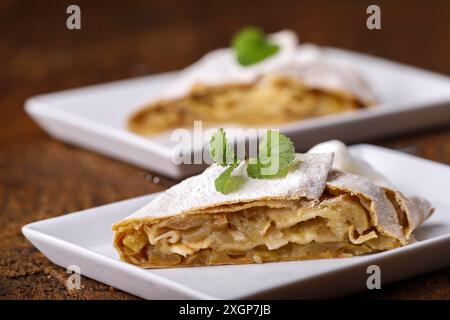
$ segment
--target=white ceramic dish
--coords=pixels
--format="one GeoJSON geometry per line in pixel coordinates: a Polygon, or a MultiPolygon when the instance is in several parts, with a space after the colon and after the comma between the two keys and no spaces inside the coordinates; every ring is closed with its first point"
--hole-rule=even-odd
{"type": "Polygon", "coordinates": [[[433,216],[414,233],[419,242],[395,250],[364,256],[349,258],[245,265],[145,270],[118,260],[118,256],[112,246],[113,235],[111,229],[112,224],[136,210],[156,195],[150,195],[115,203],[30,224],[23,227],[23,234],[54,263],[63,267],[78,265],[84,275],[144,298],[153,299],[176,299],[180,298],[207,299],[223,298],[228,299],[253,298],[324,298],[340,296],[361,290],[367,290],[366,283],[368,277],[367,266],[374,264],[380,266],[382,285],[450,265],[450,167],[390,150],[368,145],[359,145],[350,148],[353,154],[367,161],[383,174],[390,178],[394,185],[405,193],[422,195],[431,201],[436,210],[433,216]]]}
{"type": "MultiPolygon", "coordinates": [[[[80,146],[139,166],[175,178],[180,178],[202,171],[203,166],[177,165],[171,161],[173,143],[167,135],[159,138],[147,139],[134,134],[126,130],[126,122],[129,115],[144,104],[167,83],[176,77],[176,73],[168,73],[49,94],[33,97],[26,101],[26,110],[33,119],[54,138],[80,146]]],[[[331,139],[338,139],[348,143],[361,141],[423,127],[450,122],[450,78],[433,73],[370,56],[338,49],[328,48],[324,52],[330,56],[351,62],[370,82],[381,102],[378,108],[302,121],[283,126],[279,129],[291,136],[295,142],[297,150],[302,151],[319,142],[331,139]]],[[[201,145],[192,149],[192,153],[201,153],[201,145]]]]}

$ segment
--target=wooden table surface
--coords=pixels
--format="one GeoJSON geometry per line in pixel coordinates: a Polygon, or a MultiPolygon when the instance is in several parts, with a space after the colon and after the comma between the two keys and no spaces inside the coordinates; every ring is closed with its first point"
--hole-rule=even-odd
{"type": "MultiPolygon", "coordinates": [[[[268,32],[288,28],[298,31],[303,41],[346,48],[377,55],[450,75],[450,1],[377,1],[382,11],[382,30],[370,31],[365,26],[367,1],[220,1],[134,1],[129,3],[110,1],[76,1],[82,11],[82,30],[70,31],[65,27],[67,1],[20,1],[2,0],[0,7],[0,298],[63,299],[131,299],[135,297],[90,279],[82,277],[82,289],[69,291],[65,287],[66,271],[52,264],[22,236],[20,229],[26,223],[165,189],[176,182],[163,177],[158,185],[151,182],[152,173],[51,139],[24,114],[23,105],[26,98],[37,94],[182,68],[210,50],[228,45],[231,35],[243,25],[252,24],[261,26],[268,32]]],[[[349,297],[359,299],[450,298],[449,268],[386,286],[381,290],[365,292],[349,297]]],[[[412,152],[419,156],[450,165],[450,124],[443,127],[367,142],[412,152]]]]}

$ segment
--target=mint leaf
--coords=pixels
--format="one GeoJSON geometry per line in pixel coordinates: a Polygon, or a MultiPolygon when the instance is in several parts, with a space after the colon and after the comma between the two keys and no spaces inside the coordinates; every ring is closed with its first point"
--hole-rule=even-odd
{"type": "Polygon", "coordinates": [[[293,142],[286,136],[277,131],[271,131],[269,130],[262,140],[260,144],[259,155],[260,162],[264,166],[272,165],[276,168],[278,172],[289,167],[290,164],[294,161],[295,157],[295,148],[293,142]]]}
{"type": "Polygon", "coordinates": [[[238,32],[232,39],[232,47],[234,48],[238,62],[244,66],[248,66],[259,62],[275,54],[279,51],[279,46],[270,42],[267,38],[264,33],[260,28],[254,27],[245,27],[238,32]]]}
{"type": "Polygon", "coordinates": [[[260,173],[260,165],[258,162],[258,158],[252,158],[254,159],[249,159],[249,162],[247,166],[247,172],[248,176],[254,178],[258,178],[261,176],[260,173]]]}
{"type": "Polygon", "coordinates": [[[247,173],[251,178],[266,179],[276,178],[285,176],[288,172],[295,158],[295,149],[291,140],[281,133],[274,131],[268,131],[266,135],[263,138],[259,146],[259,153],[257,159],[251,159],[247,167],[247,173]]]}
{"type": "Polygon", "coordinates": [[[237,189],[241,185],[243,181],[242,177],[234,176],[231,175],[234,169],[238,166],[239,162],[232,149],[228,144],[228,142],[223,127],[216,132],[212,136],[210,142],[210,154],[212,159],[218,164],[224,167],[229,166],[215,179],[215,187],[217,191],[222,193],[227,194],[237,189]]]}
{"type": "Polygon", "coordinates": [[[225,132],[222,127],[218,131],[213,134],[210,140],[210,154],[212,159],[218,164],[222,166],[226,166],[228,164],[232,164],[236,163],[236,158],[232,149],[229,147],[225,132]]]}
{"type": "Polygon", "coordinates": [[[237,176],[233,176],[231,175],[233,171],[237,166],[237,162],[236,164],[231,165],[227,168],[216,178],[215,183],[215,187],[217,191],[223,194],[227,194],[236,190],[240,187],[243,182],[244,181],[242,177],[237,176]]]}
{"type": "MultiPolygon", "coordinates": [[[[295,149],[291,140],[284,135],[276,131],[269,130],[260,142],[258,158],[249,159],[247,167],[247,173],[249,177],[260,179],[271,179],[285,176],[288,172],[294,162],[295,156],[295,149]]],[[[232,174],[235,168],[239,165],[239,161],[231,148],[229,146],[224,129],[220,129],[212,135],[210,142],[210,153],[213,160],[218,164],[226,168],[215,180],[214,184],[217,191],[223,194],[227,194],[236,190],[241,186],[244,181],[243,176],[233,176],[232,174]]]]}

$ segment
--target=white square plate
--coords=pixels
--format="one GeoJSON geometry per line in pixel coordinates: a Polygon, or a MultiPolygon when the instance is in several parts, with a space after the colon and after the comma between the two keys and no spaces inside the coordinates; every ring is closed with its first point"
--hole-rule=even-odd
{"type": "MultiPolygon", "coordinates": [[[[101,153],[120,159],[174,178],[179,178],[200,172],[205,167],[188,165],[178,165],[171,161],[174,142],[170,141],[170,135],[149,139],[134,134],[126,130],[126,122],[129,115],[144,104],[166,84],[176,77],[177,73],[168,73],[55,93],[33,97],[26,101],[26,110],[33,119],[53,137],[101,153]]],[[[450,78],[433,73],[370,56],[327,47],[325,54],[331,57],[348,61],[366,77],[381,102],[376,108],[301,121],[282,126],[281,131],[289,134],[296,144],[297,150],[301,151],[321,141],[332,139],[339,139],[349,143],[433,125],[448,123],[450,119],[450,78]]],[[[201,153],[201,146],[192,148],[192,153],[201,153]]]]}
{"type": "Polygon", "coordinates": [[[419,194],[430,200],[436,209],[434,215],[414,233],[419,242],[404,247],[385,252],[350,258],[287,262],[246,265],[182,268],[145,270],[118,260],[118,256],[112,246],[113,235],[111,229],[111,225],[146,204],[155,194],[115,203],[30,224],[23,227],[23,234],[54,263],[63,267],[78,265],[84,275],[144,298],[153,299],[167,299],[190,298],[196,299],[215,298],[231,299],[248,298],[323,298],[339,296],[366,289],[367,267],[373,264],[380,266],[382,285],[450,265],[450,167],[390,150],[368,145],[359,145],[350,148],[353,154],[366,160],[382,173],[390,178],[397,188],[407,194],[419,194]]]}

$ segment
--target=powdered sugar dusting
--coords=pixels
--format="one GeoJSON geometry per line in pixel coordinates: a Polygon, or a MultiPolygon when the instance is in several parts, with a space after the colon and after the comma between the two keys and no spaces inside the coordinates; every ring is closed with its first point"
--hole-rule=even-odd
{"type": "Polygon", "coordinates": [[[333,154],[296,154],[296,164],[285,177],[274,179],[254,179],[247,176],[245,163],[241,163],[233,174],[239,174],[244,181],[241,187],[237,190],[228,194],[222,194],[215,190],[214,182],[218,175],[223,172],[224,168],[213,164],[201,174],[187,179],[167,190],[145,206],[125,219],[146,218],[161,218],[221,205],[265,199],[295,199],[306,198],[312,200],[318,200],[324,191],[328,174],[331,168],[333,154]]]}
{"type": "Polygon", "coordinates": [[[270,40],[279,46],[279,52],[256,64],[249,66],[243,66],[238,63],[232,48],[217,49],[208,53],[198,61],[180,72],[179,76],[158,94],[155,94],[149,103],[163,99],[173,99],[180,98],[188,94],[194,85],[199,84],[215,86],[224,85],[232,83],[252,83],[261,77],[273,74],[287,74],[295,77],[302,81],[308,86],[322,90],[343,91],[353,95],[366,104],[374,104],[376,100],[373,92],[355,68],[342,60],[330,58],[317,46],[310,44],[300,44],[296,34],[288,29],[269,35],[270,40]]]}

